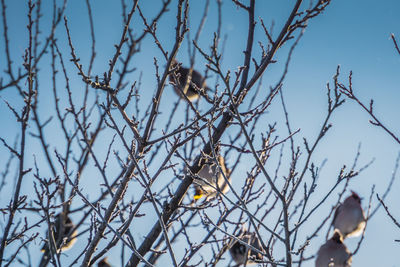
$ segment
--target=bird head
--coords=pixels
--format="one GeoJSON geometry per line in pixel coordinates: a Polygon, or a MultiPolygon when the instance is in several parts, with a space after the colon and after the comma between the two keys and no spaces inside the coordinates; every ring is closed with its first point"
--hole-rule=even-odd
{"type": "Polygon", "coordinates": [[[338,229],[335,229],[333,236],[330,238],[334,241],[338,243],[342,243],[343,241],[343,237],[341,233],[338,229]]]}
{"type": "Polygon", "coordinates": [[[351,197],[359,203],[361,203],[362,198],[360,198],[358,194],[356,192],[352,191],[351,190],[352,195],[351,193],[351,197]]]}
{"type": "Polygon", "coordinates": [[[111,267],[110,263],[108,261],[108,257],[104,257],[99,263],[98,261],[98,267],[111,267]]]}

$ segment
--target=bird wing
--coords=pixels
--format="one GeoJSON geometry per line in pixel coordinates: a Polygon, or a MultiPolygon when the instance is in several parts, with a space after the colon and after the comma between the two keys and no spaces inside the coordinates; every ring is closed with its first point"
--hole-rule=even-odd
{"type": "Polygon", "coordinates": [[[330,225],[334,225],[335,223],[335,221],[342,207],[342,204],[340,204],[336,209],[333,217],[332,224],[330,225]]]}

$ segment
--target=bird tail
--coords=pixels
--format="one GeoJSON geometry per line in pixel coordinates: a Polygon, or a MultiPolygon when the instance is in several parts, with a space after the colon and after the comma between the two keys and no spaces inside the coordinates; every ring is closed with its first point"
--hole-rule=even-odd
{"type": "Polygon", "coordinates": [[[41,267],[46,267],[48,264],[50,260],[50,254],[48,249],[47,248],[43,248],[42,251],[44,253],[40,262],[38,266],[41,267]]]}
{"type": "Polygon", "coordinates": [[[194,198],[194,201],[196,201],[200,199],[204,196],[204,191],[198,186],[196,186],[194,198]]]}

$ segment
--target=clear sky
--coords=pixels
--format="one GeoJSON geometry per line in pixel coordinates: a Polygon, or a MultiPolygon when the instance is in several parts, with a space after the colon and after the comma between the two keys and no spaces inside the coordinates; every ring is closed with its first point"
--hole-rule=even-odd
{"type": "MultiPolygon", "coordinates": [[[[337,66],[341,67],[340,81],[346,84],[349,71],[353,70],[353,87],[360,99],[366,103],[373,97],[375,112],[387,126],[400,136],[399,118],[400,80],[400,55],[396,54],[390,35],[400,36],[400,22],[399,18],[400,2],[395,0],[379,1],[333,0],[325,12],[311,21],[294,52],[287,77],[283,84],[283,91],[293,129],[301,129],[295,140],[302,147],[302,137],[314,139],[327,111],[326,92],[326,83],[331,82],[337,66]]],[[[317,166],[326,159],[327,163],[323,169],[313,201],[318,202],[334,183],[340,168],[344,165],[350,166],[357,152],[357,147],[361,144],[359,167],[374,159],[373,164],[352,181],[349,187],[363,197],[363,208],[367,210],[368,200],[373,184],[376,193],[382,194],[391,176],[400,146],[380,129],[368,123],[369,117],[354,102],[347,100],[345,104],[333,115],[332,126],[313,158],[317,166]]],[[[368,223],[365,239],[358,253],[353,257],[353,266],[400,266],[398,262],[399,243],[393,241],[400,238],[400,232],[381,209],[368,223]]],[[[122,31],[120,1],[91,0],[95,27],[97,56],[93,72],[101,75],[108,67],[108,61],[115,51],[114,45],[119,39],[122,31]]],[[[223,4],[222,23],[222,35],[227,35],[223,65],[224,70],[236,70],[243,62],[247,33],[247,16],[229,1],[225,0],[223,4]]],[[[140,70],[131,74],[130,78],[135,81],[142,74],[142,84],[141,102],[148,104],[155,91],[155,71],[153,61],[154,57],[158,58],[160,67],[166,65],[152,39],[148,36],[140,48],[142,52],[135,56],[133,65],[140,70]]],[[[69,0],[66,12],[74,44],[82,64],[87,64],[90,56],[90,32],[85,1],[69,0]]],[[[26,24],[26,1],[6,1],[12,54],[15,65],[21,64],[23,52],[27,45],[26,24]]],[[[267,26],[274,22],[274,37],[289,14],[294,0],[262,0],[257,2],[256,18],[262,17],[267,26]]],[[[171,51],[174,40],[176,8],[174,6],[158,24],[159,38],[163,45],[171,51]]],[[[50,79],[49,56],[41,66],[40,85],[49,92],[40,94],[40,111],[44,113],[53,108],[50,79]]],[[[0,122],[4,130],[0,132],[1,137],[12,143],[20,128],[3,101],[0,101],[0,122]]],[[[269,68],[263,77],[263,87],[266,91],[279,80],[287,56],[289,45],[278,51],[276,58],[279,62],[269,68]]],[[[280,103],[277,99],[268,111],[266,122],[260,121],[259,132],[268,130],[267,124],[277,121],[281,137],[285,136],[284,116],[280,103]]],[[[215,1],[211,0],[209,14],[199,42],[202,47],[209,47],[216,27],[217,14],[215,1]]],[[[325,216],[338,196],[334,192],[318,213],[310,218],[310,223],[301,231],[305,236],[319,221],[320,216],[325,216]]],[[[393,213],[400,219],[399,205],[400,201],[400,181],[396,180],[386,202],[393,213]]],[[[201,17],[205,1],[191,0],[190,26],[196,29],[201,17]]],[[[67,67],[71,74],[71,87],[77,99],[83,97],[78,92],[82,87],[81,78],[74,76],[77,70],[68,62],[67,67]]],[[[64,26],[60,25],[56,33],[66,62],[70,56],[64,26]]],[[[44,0],[43,5],[43,32],[47,34],[51,19],[52,1],[44,0]]],[[[152,17],[159,9],[158,0],[139,1],[145,15],[152,17]]],[[[21,103],[12,88],[0,92],[0,97],[21,108],[21,103]]],[[[171,108],[176,96],[172,90],[166,90],[161,105],[161,110],[171,108]]],[[[42,151],[39,142],[31,141],[28,148],[28,163],[33,161],[33,155],[42,151]]],[[[135,237],[144,236],[149,230],[149,225],[153,225],[155,218],[148,218],[135,233],[135,237]]],[[[186,40],[177,57],[185,66],[189,65],[186,40]]],[[[321,236],[312,242],[306,256],[310,256],[317,251],[325,236],[321,236]]],[[[59,132],[55,129],[47,133],[52,146],[57,146],[59,132]]],[[[6,70],[4,56],[4,42],[2,37],[0,43],[0,70],[6,70]]],[[[137,35],[141,33],[144,24],[136,13],[132,22],[138,30],[137,35]]],[[[258,20],[255,40],[266,43],[267,39],[263,34],[258,20]]],[[[195,68],[205,71],[205,60],[197,53],[195,68]]],[[[24,192],[31,195],[33,177],[26,179],[24,192]]],[[[350,250],[355,249],[358,239],[345,240],[350,250]]],[[[238,169],[237,176],[244,175],[248,166],[244,163],[238,169]]],[[[119,251],[111,251],[109,258],[114,261],[120,257],[119,251]]],[[[170,265],[168,256],[163,256],[158,265],[170,265]]],[[[2,162],[6,157],[6,148],[0,147],[2,162]]],[[[3,208],[9,201],[2,197],[0,203],[3,208]]],[[[255,56],[260,54],[259,48],[255,45],[255,56]]],[[[377,206],[377,198],[373,196],[373,207],[377,206]]],[[[79,243],[70,251],[79,251],[79,243]]],[[[313,266],[314,262],[310,261],[302,266],[313,266]]],[[[226,266],[229,261],[225,260],[219,266],[226,266]]],[[[215,77],[210,77],[210,83],[215,83],[215,77]]],[[[34,263],[40,255],[33,255],[34,263]]],[[[55,122],[48,127],[58,127],[55,122]]],[[[190,32],[190,38],[194,37],[195,32],[190,32]]],[[[203,255],[207,258],[207,252],[202,250],[203,255]]],[[[310,3],[306,1],[302,6],[306,6],[310,3]]],[[[89,183],[87,193],[91,192],[89,183]]],[[[12,182],[9,187],[12,191],[12,182]]]]}

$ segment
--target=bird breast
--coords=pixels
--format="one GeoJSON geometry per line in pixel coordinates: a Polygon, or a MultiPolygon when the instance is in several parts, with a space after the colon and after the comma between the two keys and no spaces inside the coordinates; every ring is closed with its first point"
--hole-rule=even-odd
{"type": "Polygon", "coordinates": [[[335,220],[334,226],[337,230],[338,228],[342,234],[347,237],[358,236],[361,234],[365,226],[365,220],[364,215],[362,209],[353,207],[348,207],[350,208],[342,208],[338,214],[336,219],[335,220]]]}

